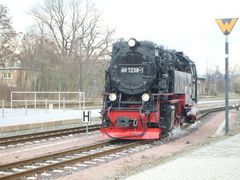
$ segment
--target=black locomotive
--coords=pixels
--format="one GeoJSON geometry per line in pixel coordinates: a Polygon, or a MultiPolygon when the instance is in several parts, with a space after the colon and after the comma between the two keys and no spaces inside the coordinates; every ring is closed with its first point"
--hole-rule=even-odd
{"type": "Polygon", "coordinates": [[[197,103],[197,74],[195,64],[186,56],[181,52],[177,52],[173,50],[168,50],[149,41],[138,41],[133,38],[128,41],[120,41],[113,44],[112,53],[112,58],[109,67],[106,72],[105,82],[104,103],[102,114],[103,116],[103,126],[101,129],[102,133],[114,138],[129,139],[150,139],[159,138],[160,134],[180,125],[184,120],[191,121],[196,117],[191,111],[194,103],[197,103]]]}

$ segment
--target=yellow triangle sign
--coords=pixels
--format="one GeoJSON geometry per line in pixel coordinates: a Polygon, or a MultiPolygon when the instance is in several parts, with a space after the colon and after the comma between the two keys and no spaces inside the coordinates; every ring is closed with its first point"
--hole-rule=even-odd
{"type": "Polygon", "coordinates": [[[239,18],[228,18],[224,19],[216,19],[216,21],[222,31],[224,35],[229,35],[238,19],[239,18]]]}

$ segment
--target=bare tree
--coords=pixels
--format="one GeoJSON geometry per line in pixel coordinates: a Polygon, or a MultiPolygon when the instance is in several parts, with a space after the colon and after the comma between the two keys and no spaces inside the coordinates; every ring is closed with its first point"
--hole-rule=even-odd
{"type": "Polygon", "coordinates": [[[206,80],[207,94],[210,95],[215,95],[222,94],[224,91],[224,74],[221,72],[220,71],[218,65],[215,70],[208,70],[208,73],[206,75],[206,80]]]}
{"type": "MultiPolygon", "coordinates": [[[[23,67],[32,69],[37,75],[36,82],[33,82],[33,84],[32,88],[36,90],[58,90],[59,86],[61,86],[61,84],[62,78],[59,77],[61,71],[64,66],[62,63],[59,63],[59,56],[57,51],[57,47],[55,45],[51,40],[44,36],[42,36],[38,34],[33,30],[23,35],[21,42],[21,59],[22,65],[23,67]]],[[[24,87],[24,83],[19,86],[24,87]]]]}
{"type": "Polygon", "coordinates": [[[12,59],[15,52],[16,46],[16,42],[15,40],[16,34],[12,28],[10,19],[8,15],[8,10],[6,6],[2,5],[0,5],[0,66],[5,66],[9,64],[11,64],[12,59]]]}
{"type": "Polygon", "coordinates": [[[240,67],[238,65],[234,65],[233,67],[229,69],[230,83],[230,90],[233,92],[240,94],[240,67]]]}
{"type": "MultiPolygon", "coordinates": [[[[36,20],[40,34],[54,43],[58,53],[57,58],[58,56],[57,62],[55,66],[58,67],[58,78],[56,75],[55,79],[59,79],[61,90],[65,87],[64,89],[69,88],[73,90],[83,89],[83,84],[86,85],[85,90],[89,89],[93,86],[97,86],[99,74],[97,74],[99,68],[96,64],[95,61],[102,59],[109,53],[108,49],[112,41],[111,38],[115,30],[110,30],[101,25],[101,15],[96,9],[94,4],[88,0],[52,0],[50,1],[45,1],[42,5],[32,9],[31,14],[36,20]],[[83,74],[90,74],[90,76],[85,76],[83,79],[83,74]],[[75,75],[79,73],[79,77],[75,75]],[[90,70],[90,73],[86,72],[90,70]],[[65,73],[63,77],[63,72],[65,73]],[[92,68],[85,68],[90,67],[92,68]]],[[[105,77],[103,72],[101,77],[105,77]]]]}
{"type": "Polygon", "coordinates": [[[89,53],[92,53],[93,49],[100,48],[104,48],[103,46],[109,39],[113,31],[108,31],[104,37],[99,37],[102,35],[98,26],[100,15],[94,6],[90,1],[86,0],[72,0],[68,1],[64,0],[50,0],[52,1],[47,1],[41,6],[32,9],[31,13],[35,18],[38,23],[44,25],[45,35],[51,37],[57,45],[61,54],[65,57],[72,57],[74,49],[79,50],[75,48],[80,44],[78,43],[86,42],[83,46],[88,49],[89,53]]]}

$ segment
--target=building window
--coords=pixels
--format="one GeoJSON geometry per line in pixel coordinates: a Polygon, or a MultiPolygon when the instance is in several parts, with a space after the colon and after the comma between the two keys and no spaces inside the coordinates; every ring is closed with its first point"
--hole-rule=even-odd
{"type": "Polygon", "coordinates": [[[7,72],[9,73],[3,73],[3,79],[12,79],[12,77],[11,73],[7,72]]]}

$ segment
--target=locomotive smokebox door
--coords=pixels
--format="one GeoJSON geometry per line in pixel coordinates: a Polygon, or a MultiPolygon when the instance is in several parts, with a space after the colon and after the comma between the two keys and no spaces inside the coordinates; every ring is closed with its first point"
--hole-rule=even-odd
{"type": "MultiPolygon", "coordinates": [[[[136,42],[133,50],[132,47],[127,47],[124,43],[120,45],[123,49],[119,50],[112,58],[112,61],[109,68],[109,72],[110,78],[115,87],[121,92],[127,94],[133,95],[143,93],[148,89],[149,89],[152,84],[156,79],[157,75],[157,66],[155,60],[155,56],[151,56],[149,50],[153,51],[154,47],[155,47],[153,43],[140,42],[136,42]]],[[[134,40],[130,41],[130,45],[134,45],[134,40]]]]}

